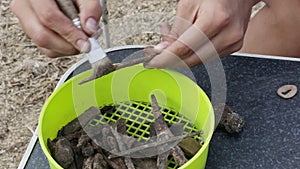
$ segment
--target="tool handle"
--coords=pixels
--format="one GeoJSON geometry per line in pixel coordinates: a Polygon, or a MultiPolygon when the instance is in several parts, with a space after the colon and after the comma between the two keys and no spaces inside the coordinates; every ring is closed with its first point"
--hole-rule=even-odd
{"type": "Polygon", "coordinates": [[[80,22],[78,15],[78,11],[74,4],[73,4],[72,0],[56,0],[56,2],[60,9],[67,17],[71,19],[73,23],[77,28],[81,29],[81,25],[80,22]]]}
{"type": "Polygon", "coordinates": [[[56,2],[59,7],[64,14],[73,21],[73,20],[78,18],[78,11],[72,1],[73,0],[56,0],[56,2]]]}

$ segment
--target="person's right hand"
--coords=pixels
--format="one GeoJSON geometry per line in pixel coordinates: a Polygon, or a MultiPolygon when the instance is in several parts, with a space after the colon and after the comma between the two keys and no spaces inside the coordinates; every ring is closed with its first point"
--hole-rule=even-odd
{"type": "Polygon", "coordinates": [[[89,47],[88,36],[94,33],[98,28],[98,23],[100,19],[102,12],[99,0],[72,0],[79,9],[79,17],[81,22],[81,26],[83,31],[78,29],[72,22],[69,18],[68,18],[61,12],[56,4],[55,0],[13,0],[10,5],[12,11],[18,18],[22,27],[25,32],[33,41],[38,47],[41,51],[49,57],[55,57],[78,54],[81,51],[86,51],[89,47]]]}

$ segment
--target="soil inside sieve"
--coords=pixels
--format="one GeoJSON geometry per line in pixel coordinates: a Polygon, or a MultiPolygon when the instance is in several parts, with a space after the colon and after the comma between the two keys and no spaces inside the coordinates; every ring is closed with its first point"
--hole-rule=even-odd
{"type": "MultiPolygon", "coordinates": [[[[94,169],[98,168],[109,169],[113,168],[124,169],[129,168],[128,159],[133,166],[131,167],[138,169],[149,168],[153,168],[157,167],[157,160],[159,155],[157,156],[138,158],[131,158],[127,156],[116,156],[111,158],[112,154],[122,148],[117,146],[119,140],[128,149],[135,144],[148,140],[155,135],[155,129],[153,128],[155,120],[150,103],[133,101],[129,102],[124,102],[113,105],[108,105],[98,108],[91,108],[62,128],[58,133],[57,137],[53,140],[48,139],[48,146],[54,159],[64,168],[89,168],[94,169]],[[98,126],[107,124],[108,128],[116,129],[120,133],[127,135],[122,138],[115,137],[113,133],[105,132],[103,131],[108,129],[98,126]],[[90,129],[94,131],[92,135],[101,135],[101,140],[93,139],[96,137],[91,137],[84,129],[90,129]],[[102,133],[110,133],[106,135],[102,133]]],[[[187,135],[191,133],[200,132],[189,121],[187,118],[175,111],[167,107],[160,107],[160,111],[167,126],[167,129],[171,131],[173,136],[183,135],[187,135]]],[[[182,138],[178,145],[184,153],[184,155],[188,160],[196,154],[203,144],[203,140],[200,133],[195,135],[182,138]]],[[[167,169],[173,169],[178,168],[179,164],[174,159],[174,153],[169,153],[167,163],[167,169]]]]}

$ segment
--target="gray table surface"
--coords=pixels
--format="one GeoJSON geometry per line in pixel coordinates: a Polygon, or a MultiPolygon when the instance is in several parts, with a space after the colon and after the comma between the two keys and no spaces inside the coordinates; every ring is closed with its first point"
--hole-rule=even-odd
{"type": "MultiPolygon", "coordinates": [[[[300,96],[299,94],[291,99],[285,100],[277,96],[276,92],[279,87],[286,84],[294,84],[300,87],[300,62],[236,56],[229,56],[222,59],[227,81],[227,104],[244,117],[246,122],[243,132],[235,135],[231,135],[226,133],[220,129],[216,130],[211,141],[206,168],[211,169],[238,169],[242,168],[285,169],[291,169],[300,168],[300,96]]],[[[25,167],[27,169],[48,169],[49,165],[44,155],[38,142],[37,141],[25,167]]],[[[198,66],[192,69],[195,76],[198,80],[197,82],[206,93],[210,96],[210,84],[208,76],[203,66],[198,66]]],[[[114,62],[121,62],[122,56],[126,56],[138,49],[125,49],[108,53],[114,62]]],[[[85,63],[77,69],[83,70],[90,69],[89,63],[85,63]]]]}

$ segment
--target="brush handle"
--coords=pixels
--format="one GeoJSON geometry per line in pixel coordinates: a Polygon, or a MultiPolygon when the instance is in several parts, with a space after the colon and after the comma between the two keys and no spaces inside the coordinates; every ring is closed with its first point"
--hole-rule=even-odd
{"type": "Polygon", "coordinates": [[[61,11],[69,18],[70,18],[75,25],[79,28],[80,28],[80,21],[78,15],[78,11],[74,4],[73,4],[72,0],[56,0],[56,2],[61,11]]]}

